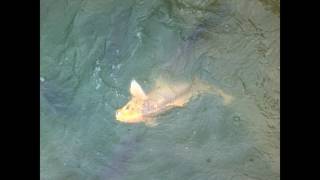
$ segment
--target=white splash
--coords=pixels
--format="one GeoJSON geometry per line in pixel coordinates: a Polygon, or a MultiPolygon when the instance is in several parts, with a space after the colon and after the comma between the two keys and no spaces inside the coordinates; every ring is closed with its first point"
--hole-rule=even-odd
{"type": "Polygon", "coordinates": [[[98,90],[101,86],[102,79],[100,78],[99,73],[101,71],[101,67],[99,65],[99,61],[96,61],[96,65],[97,65],[94,70],[93,77],[95,80],[96,85],[95,89],[98,90]]]}

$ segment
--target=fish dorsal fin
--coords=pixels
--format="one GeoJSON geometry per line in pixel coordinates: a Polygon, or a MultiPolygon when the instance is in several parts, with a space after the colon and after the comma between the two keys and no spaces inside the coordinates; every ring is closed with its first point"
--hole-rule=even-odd
{"type": "Polygon", "coordinates": [[[131,82],[130,88],[130,92],[133,97],[136,97],[142,99],[147,99],[147,97],[144,91],[138,83],[133,79],[131,82]]]}
{"type": "Polygon", "coordinates": [[[156,79],[155,86],[157,88],[164,87],[168,86],[168,84],[164,79],[164,78],[160,76],[160,77],[156,79]]]}

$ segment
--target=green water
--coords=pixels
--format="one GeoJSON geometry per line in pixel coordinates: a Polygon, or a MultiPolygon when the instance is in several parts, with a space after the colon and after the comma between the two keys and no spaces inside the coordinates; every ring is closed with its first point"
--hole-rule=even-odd
{"type": "Polygon", "coordinates": [[[279,154],[280,121],[279,46],[279,1],[255,0],[200,1],[166,0],[117,0],[41,0],[40,40],[41,45],[40,82],[41,117],[40,142],[40,174],[42,180],[99,180],[175,180],[179,179],[202,180],[239,180],[246,179],[269,180],[280,179],[279,154]],[[229,93],[235,98],[231,105],[224,105],[220,97],[206,94],[194,97],[185,108],[174,109],[158,117],[158,126],[151,128],[142,124],[130,125],[117,122],[114,116],[115,110],[125,104],[130,97],[128,90],[131,79],[135,79],[148,91],[165,64],[170,64],[171,73],[181,76],[199,77],[229,93]],[[206,22],[205,32],[194,41],[187,40],[201,22],[206,22]],[[190,41],[193,47],[179,52],[190,41]]]}

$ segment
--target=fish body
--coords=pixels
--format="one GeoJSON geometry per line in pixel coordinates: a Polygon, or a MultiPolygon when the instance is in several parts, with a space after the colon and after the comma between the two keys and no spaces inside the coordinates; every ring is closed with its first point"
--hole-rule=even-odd
{"type": "Polygon", "coordinates": [[[170,83],[161,79],[156,82],[154,88],[150,92],[146,94],[139,84],[134,80],[131,81],[130,92],[131,96],[131,100],[124,106],[116,111],[116,120],[126,123],[139,123],[143,122],[150,126],[155,126],[156,124],[155,119],[158,115],[176,107],[182,107],[187,104],[192,97],[200,93],[209,92],[214,90],[217,94],[219,89],[213,89],[213,86],[210,86],[198,80],[196,80],[191,83],[180,82],[170,83]]]}
{"type": "Polygon", "coordinates": [[[192,92],[192,86],[187,84],[178,84],[174,86],[172,86],[168,85],[163,87],[157,87],[147,95],[148,97],[143,104],[142,108],[142,112],[145,118],[146,117],[150,117],[157,116],[157,115],[170,109],[176,107],[182,107],[189,99],[192,95],[191,90],[192,92]],[[180,104],[178,103],[181,102],[180,104]]]}
{"type": "Polygon", "coordinates": [[[159,72],[154,74],[160,74],[160,78],[157,79],[155,85],[150,92],[146,93],[135,80],[131,80],[130,90],[131,98],[128,103],[116,111],[116,119],[121,122],[128,123],[139,123],[143,122],[152,126],[156,125],[154,120],[158,115],[176,107],[182,107],[187,104],[192,97],[201,93],[212,93],[222,97],[225,104],[230,103],[233,97],[216,87],[191,76],[198,70],[201,63],[195,58],[193,58],[193,49],[195,44],[204,34],[207,30],[208,23],[205,21],[197,26],[191,35],[184,41],[182,43],[177,50],[176,54],[159,68],[159,72]],[[193,78],[192,82],[169,81],[168,79],[172,79],[173,77],[178,78],[178,77],[188,79],[193,78]],[[162,78],[166,75],[166,79],[162,78]]]}

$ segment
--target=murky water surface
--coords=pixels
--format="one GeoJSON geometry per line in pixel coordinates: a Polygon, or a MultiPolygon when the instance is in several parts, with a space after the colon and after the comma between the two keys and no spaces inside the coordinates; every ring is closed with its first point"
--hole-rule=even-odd
{"type": "Polygon", "coordinates": [[[187,0],[89,0],[41,0],[41,65],[40,69],[41,129],[40,143],[41,153],[41,180],[67,180],[95,179],[118,180],[167,180],[186,179],[195,180],[254,179],[261,180],[280,179],[279,154],[280,119],[279,114],[280,105],[279,18],[279,1],[273,0],[206,0],[195,1],[187,0]],[[234,97],[234,101],[228,105],[223,104],[220,97],[208,94],[194,97],[185,107],[171,110],[157,118],[158,126],[151,128],[141,124],[132,125],[120,123],[115,120],[115,110],[125,104],[131,98],[128,90],[131,79],[135,79],[148,91],[152,86],[157,76],[167,70],[171,78],[190,80],[196,76],[224,90],[234,97]],[[200,24],[202,29],[201,34],[195,35],[200,24]]]}

